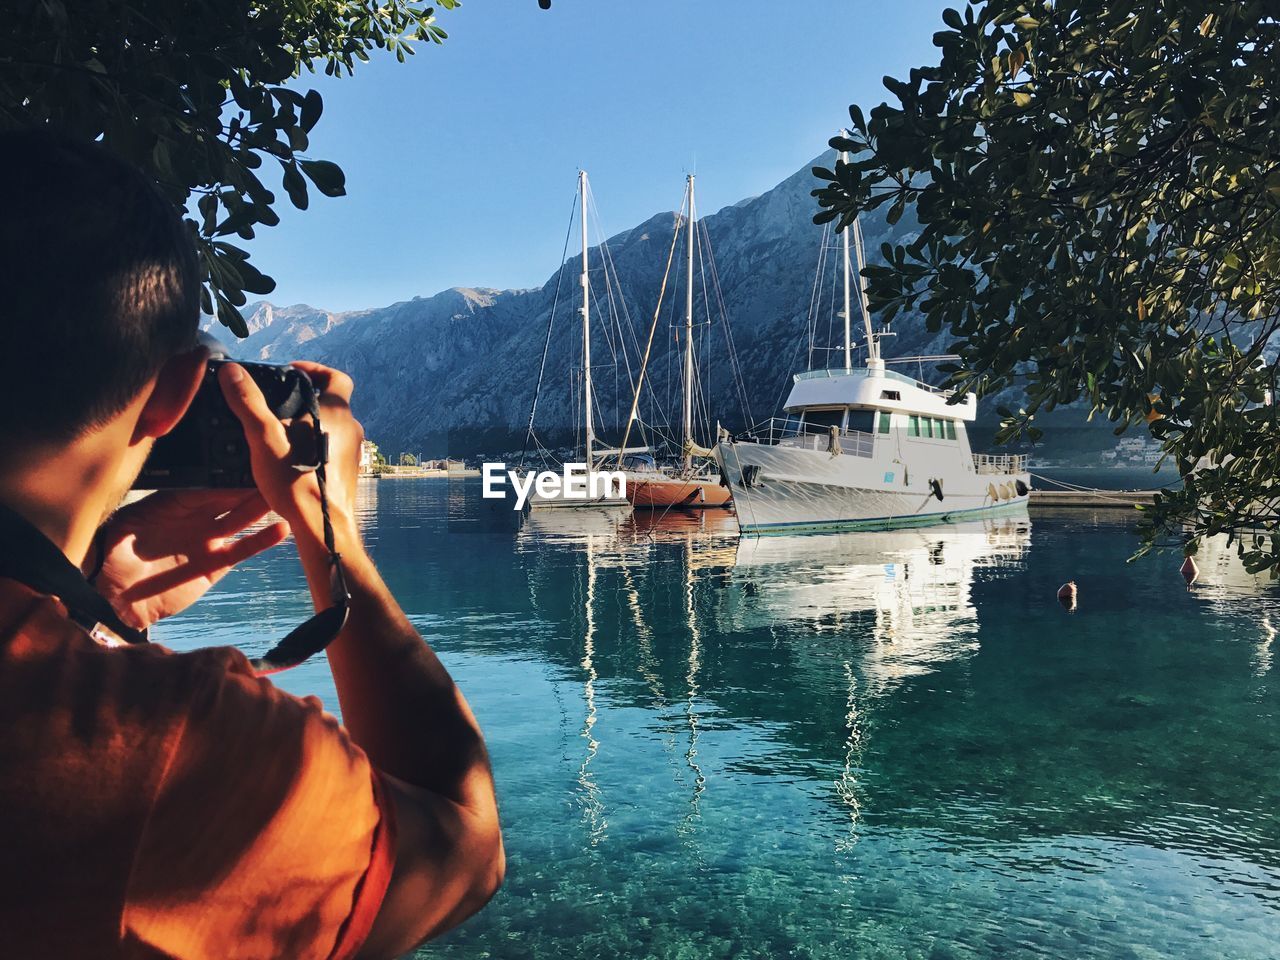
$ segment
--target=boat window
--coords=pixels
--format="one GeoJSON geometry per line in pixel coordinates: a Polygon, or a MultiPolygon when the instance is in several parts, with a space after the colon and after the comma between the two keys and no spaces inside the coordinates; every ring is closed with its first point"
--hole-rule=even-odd
{"type": "Polygon", "coordinates": [[[933,422],[931,418],[927,417],[921,417],[921,436],[927,438],[933,438],[933,422]]]}
{"type": "Polygon", "coordinates": [[[945,422],[946,436],[947,440],[955,440],[956,438],[955,420],[949,420],[945,422]]]}
{"type": "Polygon", "coordinates": [[[908,425],[908,436],[912,437],[916,437],[920,436],[920,418],[916,415],[910,415],[908,425]]]}
{"type": "Polygon", "coordinates": [[[880,396],[881,399],[897,401],[901,399],[900,395],[900,391],[892,390],[882,390],[880,396]]]}
{"type": "Polygon", "coordinates": [[[875,425],[875,415],[876,411],[867,409],[850,409],[848,415],[847,430],[869,433],[873,432],[875,425]]]}
{"type": "Polygon", "coordinates": [[[845,412],[843,408],[838,409],[818,410],[806,410],[804,414],[804,421],[810,432],[826,430],[833,426],[838,428],[842,426],[845,412]]]}
{"type": "Polygon", "coordinates": [[[886,434],[890,432],[891,416],[887,411],[881,411],[879,418],[879,425],[878,432],[882,434],[886,434]]]}
{"type": "Polygon", "coordinates": [[[942,439],[945,437],[943,420],[935,418],[933,421],[933,435],[935,439],[942,439]]]}

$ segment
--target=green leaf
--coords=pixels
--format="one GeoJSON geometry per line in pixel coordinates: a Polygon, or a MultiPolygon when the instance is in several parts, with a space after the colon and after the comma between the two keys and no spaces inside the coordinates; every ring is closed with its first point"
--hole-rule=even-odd
{"type": "Polygon", "coordinates": [[[298,164],[286,164],[283,169],[283,176],[282,183],[293,205],[300,210],[306,210],[309,201],[306,183],[298,168],[298,164]]]}
{"type": "Polygon", "coordinates": [[[859,106],[855,104],[850,106],[849,110],[852,124],[856,130],[865,135],[867,131],[867,127],[863,112],[859,106]]]}
{"type": "Polygon", "coordinates": [[[314,89],[308,91],[303,99],[301,107],[300,125],[305,132],[310,133],[322,115],[323,107],[322,95],[314,89]]]}
{"type": "Polygon", "coordinates": [[[302,170],[322,194],[329,197],[336,197],[345,195],[345,175],[339,166],[333,162],[321,160],[301,160],[300,165],[302,170]]]}

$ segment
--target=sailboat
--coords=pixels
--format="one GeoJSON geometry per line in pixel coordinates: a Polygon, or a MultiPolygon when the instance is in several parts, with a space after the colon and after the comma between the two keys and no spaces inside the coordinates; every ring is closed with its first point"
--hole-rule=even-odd
{"type": "MultiPolygon", "coordinates": [[[[619,461],[627,473],[627,496],[636,509],[690,509],[723,508],[731,506],[731,492],[712,468],[713,450],[698,446],[693,434],[694,372],[694,320],[695,178],[691,173],[687,178],[685,203],[688,213],[686,220],[686,259],[687,275],[684,327],[682,391],[682,443],[680,464],[674,468],[661,469],[650,456],[635,454],[619,461]]],[[[647,349],[634,394],[628,426],[635,420],[648,358],[647,349]]],[[[655,311],[654,321],[655,327],[659,314],[655,311]]]]}
{"type": "MultiPolygon", "coordinates": [[[[965,426],[976,419],[976,401],[971,393],[957,403],[950,392],[886,368],[877,335],[872,330],[862,272],[865,265],[858,219],[842,232],[844,369],[819,369],[796,374],[781,418],[773,418],[736,437],[721,437],[714,453],[733,494],[740,532],[753,534],[866,528],[879,529],[966,519],[1026,510],[1031,485],[1025,456],[972,454],[965,426]],[[860,306],[864,324],[867,357],[865,367],[854,368],[851,323],[850,233],[857,258],[860,306]]],[[[942,358],[902,358],[922,361],[942,358]]]]}
{"type": "MultiPolygon", "coordinates": [[[[588,472],[593,472],[604,465],[605,459],[621,452],[617,450],[595,450],[596,439],[594,427],[591,351],[591,291],[589,275],[589,249],[587,220],[588,180],[586,170],[580,170],[578,176],[582,258],[580,281],[582,300],[580,310],[582,325],[582,392],[584,436],[583,462],[588,472]]],[[[631,505],[621,489],[611,483],[588,485],[589,497],[569,497],[562,488],[551,495],[542,494],[535,487],[528,497],[527,505],[530,510],[553,508],[609,508],[630,510],[631,505]]],[[[533,428],[533,413],[530,418],[530,435],[533,428]]]]}

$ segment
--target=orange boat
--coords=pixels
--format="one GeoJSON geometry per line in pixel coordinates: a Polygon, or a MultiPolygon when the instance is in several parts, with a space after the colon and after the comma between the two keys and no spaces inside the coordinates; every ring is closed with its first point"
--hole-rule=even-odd
{"type": "Polygon", "coordinates": [[[718,477],[679,478],[659,473],[627,473],[626,495],[636,509],[656,509],[677,508],[692,509],[729,507],[732,501],[730,490],[720,482],[718,477]]]}

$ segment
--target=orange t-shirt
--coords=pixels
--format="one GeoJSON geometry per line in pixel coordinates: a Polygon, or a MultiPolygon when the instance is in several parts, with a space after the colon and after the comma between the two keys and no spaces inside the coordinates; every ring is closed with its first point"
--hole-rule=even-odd
{"type": "Polygon", "coordinates": [[[58,603],[10,580],[0,580],[0,956],[7,958],[241,960],[321,960],[352,957],[366,937],[386,891],[394,859],[394,826],[379,781],[366,756],[315,700],[294,698],[253,674],[244,655],[228,647],[176,654],[155,646],[105,647],[68,620],[58,603]]]}

